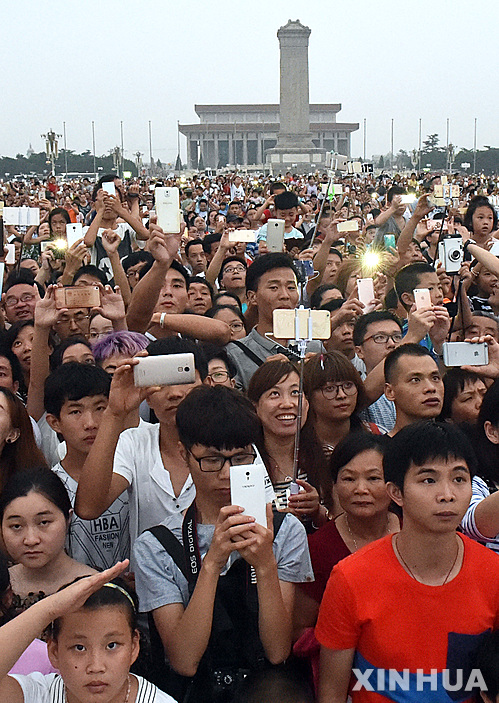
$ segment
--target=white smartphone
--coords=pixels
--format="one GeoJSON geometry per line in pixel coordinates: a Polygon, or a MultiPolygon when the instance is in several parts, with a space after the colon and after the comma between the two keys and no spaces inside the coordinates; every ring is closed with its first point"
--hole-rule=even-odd
{"type": "Polygon", "coordinates": [[[341,184],[331,184],[330,189],[330,193],[335,196],[342,195],[343,193],[343,185],[341,184]]]}
{"type": "Polygon", "coordinates": [[[425,308],[431,308],[432,306],[431,300],[430,293],[429,289],[414,289],[413,293],[416,307],[416,311],[425,308]]]}
{"type": "Polygon", "coordinates": [[[9,243],[5,245],[5,249],[7,249],[7,252],[5,258],[5,263],[9,265],[14,264],[15,264],[15,244],[13,243],[9,243]]]}
{"type": "Polygon", "coordinates": [[[371,302],[375,297],[373,282],[372,278],[357,279],[358,299],[367,308],[371,302]]]}
{"type": "Polygon", "coordinates": [[[409,205],[407,204],[412,204],[416,199],[414,195],[402,195],[401,198],[401,203],[404,204],[409,205]]]}
{"type": "Polygon", "coordinates": [[[267,223],[267,237],[266,241],[268,250],[270,252],[283,252],[284,242],[284,237],[285,221],[283,220],[270,218],[267,223]]]}
{"type": "Polygon", "coordinates": [[[83,238],[83,234],[82,231],[83,227],[82,223],[71,223],[66,225],[66,235],[68,246],[69,248],[77,241],[83,238]]]}
{"type": "Polygon", "coordinates": [[[257,463],[230,467],[230,476],[231,504],[245,508],[242,514],[254,517],[257,523],[267,528],[266,509],[265,478],[265,469],[263,464],[257,463]]]}
{"type": "Polygon", "coordinates": [[[0,296],[2,295],[3,291],[4,276],[5,268],[5,264],[4,262],[0,262],[0,296]]]}
{"type": "Polygon", "coordinates": [[[194,355],[191,353],[176,354],[155,356],[140,358],[138,363],[134,368],[134,382],[136,387],[176,385],[195,383],[195,370],[194,355]]]}
{"type": "Polygon", "coordinates": [[[338,223],[337,228],[337,232],[349,232],[358,231],[359,227],[358,220],[348,220],[347,221],[338,223]]]}
{"type": "Polygon", "coordinates": [[[309,337],[309,318],[311,321],[311,335],[312,339],[328,339],[331,335],[330,312],[326,310],[317,310],[299,309],[295,310],[281,309],[277,309],[273,311],[273,336],[277,339],[295,339],[296,331],[296,317],[298,317],[299,333],[299,338],[306,339],[309,337]]]}
{"type": "Polygon", "coordinates": [[[465,365],[474,366],[472,365],[482,366],[488,364],[488,346],[485,342],[481,343],[459,342],[443,342],[443,361],[445,366],[460,366],[465,365]]]}
{"type": "Polygon", "coordinates": [[[255,230],[235,229],[237,230],[229,230],[229,242],[241,242],[252,243],[256,241],[256,235],[257,231],[255,230]]]}
{"type": "Polygon", "coordinates": [[[109,181],[111,182],[106,182],[102,183],[102,188],[107,194],[115,196],[116,194],[116,190],[115,186],[114,181],[109,181]]]}
{"type": "Polygon", "coordinates": [[[180,232],[180,210],[179,189],[176,187],[157,187],[155,190],[155,208],[157,215],[157,223],[165,233],[171,233],[175,234],[180,232]]]}

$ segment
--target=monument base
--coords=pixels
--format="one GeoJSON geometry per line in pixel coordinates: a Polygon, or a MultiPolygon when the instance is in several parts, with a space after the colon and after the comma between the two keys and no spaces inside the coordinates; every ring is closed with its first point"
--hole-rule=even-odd
{"type": "Polygon", "coordinates": [[[304,148],[280,147],[276,147],[266,151],[265,158],[265,167],[271,171],[294,171],[300,173],[306,173],[320,169],[325,167],[326,161],[326,151],[319,148],[308,149],[304,148]]]}

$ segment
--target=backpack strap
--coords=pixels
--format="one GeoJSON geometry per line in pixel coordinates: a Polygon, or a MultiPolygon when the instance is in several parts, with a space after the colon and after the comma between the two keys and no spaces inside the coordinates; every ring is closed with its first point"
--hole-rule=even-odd
{"type": "Polygon", "coordinates": [[[260,359],[255,353],[239,340],[232,340],[232,343],[236,345],[249,359],[259,367],[264,363],[264,360],[260,359]]]}
{"type": "Polygon", "coordinates": [[[284,512],[274,511],[273,516],[273,523],[274,539],[275,539],[283,522],[285,518],[287,513],[284,512]]]}
{"type": "Polygon", "coordinates": [[[159,525],[148,529],[160,543],[168,554],[170,555],[174,562],[188,582],[190,581],[191,574],[190,574],[185,561],[185,555],[184,548],[181,543],[165,525],[159,525]]]}

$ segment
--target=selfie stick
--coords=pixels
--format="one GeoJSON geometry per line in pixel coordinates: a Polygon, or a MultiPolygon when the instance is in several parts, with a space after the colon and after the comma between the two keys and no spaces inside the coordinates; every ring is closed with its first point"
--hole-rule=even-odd
{"type": "Polygon", "coordinates": [[[300,438],[301,425],[303,401],[303,381],[305,357],[308,342],[312,341],[312,318],[310,308],[308,311],[308,317],[307,338],[301,338],[300,333],[300,321],[298,311],[305,309],[302,305],[297,309],[295,309],[295,341],[298,346],[301,364],[299,378],[299,392],[297,418],[294,449],[293,464],[293,480],[290,486],[290,495],[299,493],[300,488],[296,481],[298,477],[298,462],[300,438]]]}

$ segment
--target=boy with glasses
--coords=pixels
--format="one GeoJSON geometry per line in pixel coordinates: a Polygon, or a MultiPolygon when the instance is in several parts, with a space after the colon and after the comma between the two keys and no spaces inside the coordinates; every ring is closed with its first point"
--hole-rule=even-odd
{"type": "Polygon", "coordinates": [[[208,701],[226,701],[238,682],[254,671],[283,662],[289,655],[292,639],[292,613],[295,583],[313,579],[305,531],[299,520],[289,514],[273,525],[271,506],[267,505],[267,526],[258,525],[252,516],[242,514],[242,507],[231,505],[230,466],[253,464],[257,456],[253,446],[259,434],[259,422],[251,403],[236,391],[227,388],[202,386],[192,391],[178,407],[176,423],[183,454],[196,488],[196,501],[187,511],[181,526],[177,521],[165,520],[160,527],[143,533],[135,543],[136,581],[141,610],[151,613],[170,665],[178,675],[193,678],[189,697],[179,699],[201,703],[208,701]],[[176,550],[185,555],[185,561],[174,556],[176,550]]]}
{"type": "Polygon", "coordinates": [[[8,278],[4,288],[4,292],[2,296],[2,304],[6,319],[11,324],[24,320],[33,319],[36,301],[40,298],[40,293],[32,273],[26,269],[23,269],[18,272],[13,272],[8,278]]]}

